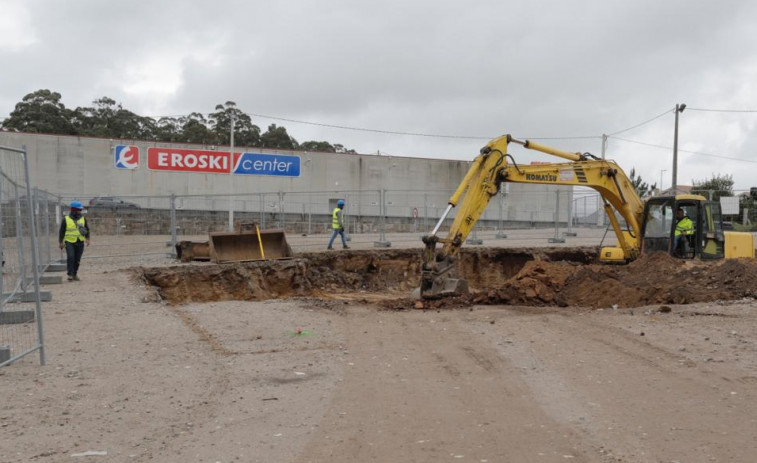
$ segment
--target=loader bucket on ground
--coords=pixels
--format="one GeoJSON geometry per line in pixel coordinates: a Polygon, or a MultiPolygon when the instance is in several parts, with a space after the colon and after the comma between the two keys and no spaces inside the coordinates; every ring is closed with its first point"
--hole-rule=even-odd
{"type": "Polygon", "coordinates": [[[291,248],[288,244],[283,230],[262,230],[258,231],[232,232],[214,232],[209,234],[210,252],[211,260],[216,263],[236,262],[262,260],[292,258],[293,254],[291,248]]]}
{"type": "Polygon", "coordinates": [[[189,262],[194,260],[201,261],[206,261],[210,260],[210,255],[209,242],[181,241],[175,245],[177,258],[182,262],[189,262]]]}

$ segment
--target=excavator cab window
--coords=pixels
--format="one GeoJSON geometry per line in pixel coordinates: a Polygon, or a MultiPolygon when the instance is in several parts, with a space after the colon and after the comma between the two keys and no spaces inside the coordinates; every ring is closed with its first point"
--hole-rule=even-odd
{"type": "Polygon", "coordinates": [[[675,223],[675,215],[674,210],[675,202],[672,198],[668,200],[664,199],[653,199],[649,200],[646,206],[642,228],[642,253],[650,253],[656,251],[670,252],[671,248],[671,228],[675,223]]]}
{"type": "Polygon", "coordinates": [[[649,199],[646,204],[642,227],[642,247],[641,252],[644,254],[656,251],[663,251],[680,258],[689,259],[700,257],[704,259],[716,259],[724,257],[724,234],[722,228],[722,222],[720,204],[716,202],[708,202],[690,198],[676,200],[674,197],[659,197],[649,199]],[[683,211],[685,216],[691,220],[693,227],[685,233],[681,233],[682,237],[676,241],[676,227],[677,223],[676,212],[680,207],[683,211]]]}
{"type": "Polygon", "coordinates": [[[702,248],[701,255],[702,259],[718,259],[724,257],[724,243],[725,239],[722,224],[722,220],[720,202],[708,202],[703,205],[704,213],[702,217],[701,236],[702,248]]]}

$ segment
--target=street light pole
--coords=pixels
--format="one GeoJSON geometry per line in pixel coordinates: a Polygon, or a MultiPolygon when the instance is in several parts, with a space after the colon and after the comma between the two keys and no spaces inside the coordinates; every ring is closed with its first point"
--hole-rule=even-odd
{"type": "Polygon", "coordinates": [[[673,157],[672,180],[672,187],[673,193],[675,196],[677,189],[677,162],[678,140],[678,127],[679,113],[683,112],[686,107],[686,104],[676,104],[675,111],[675,123],[674,134],[673,157]]]}
{"type": "Polygon", "coordinates": [[[659,186],[660,192],[661,195],[663,191],[663,175],[667,170],[668,169],[663,169],[661,170],[660,179],[660,184],[659,186]]]}
{"type": "Polygon", "coordinates": [[[229,179],[231,195],[229,202],[228,227],[229,231],[234,231],[234,175],[233,171],[234,167],[234,134],[235,118],[233,112],[230,115],[230,171],[230,179],[229,179]]]}

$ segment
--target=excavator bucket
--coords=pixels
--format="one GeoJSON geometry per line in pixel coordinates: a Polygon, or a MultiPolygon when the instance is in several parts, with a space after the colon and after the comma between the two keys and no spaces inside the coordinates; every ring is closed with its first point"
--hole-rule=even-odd
{"type": "Polygon", "coordinates": [[[437,253],[435,248],[438,241],[437,236],[427,236],[423,238],[425,245],[421,267],[421,278],[420,287],[415,289],[411,295],[416,299],[432,299],[462,295],[469,293],[469,288],[467,280],[458,277],[455,263],[455,259],[451,256],[444,256],[437,253]]]}
{"type": "Polygon", "coordinates": [[[284,230],[273,229],[269,230],[259,230],[255,225],[254,230],[248,230],[232,232],[213,232],[209,234],[210,257],[213,262],[218,263],[239,262],[276,259],[284,259],[293,257],[293,253],[286,239],[284,230]]]}
{"type": "Polygon", "coordinates": [[[463,295],[469,293],[469,288],[467,280],[458,278],[452,278],[444,276],[440,276],[432,280],[430,285],[422,281],[421,286],[413,290],[412,295],[413,299],[435,299],[439,298],[463,295]]]}

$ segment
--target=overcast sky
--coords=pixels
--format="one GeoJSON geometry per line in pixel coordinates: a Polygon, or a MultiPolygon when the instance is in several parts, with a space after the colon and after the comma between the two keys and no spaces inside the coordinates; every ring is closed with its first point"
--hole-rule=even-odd
{"type": "MultiPolygon", "coordinates": [[[[324,140],[367,154],[470,160],[490,138],[507,133],[571,151],[601,153],[601,134],[611,134],[606,154],[628,172],[634,167],[647,182],[671,186],[674,107],[679,102],[688,106],[679,119],[679,185],[717,175],[732,174],[737,190],[757,185],[757,2],[748,0],[694,1],[635,0],[547,1],[540,0],[396,1],[325,0],[207,1],[0,0],[0,118],[6,118],[24,95],[42,88],[60,92],[67,107],[87,106],[98,97],[109,96],[140,115],[158,116],[213,112],[215,105],[231,100],[247,113],[292,120],[253,116],[253,122],[264,130],[272,123],[284,126],[297,141],[324,140]],[[435,136],[391,134],[376,131],[415,133],[435,136]],[[323,125],[371,129],[375,131],[350,130],[323,125]]],[[[518,162],[562,160],[512,145],[510,151],[518,162]]]]}

